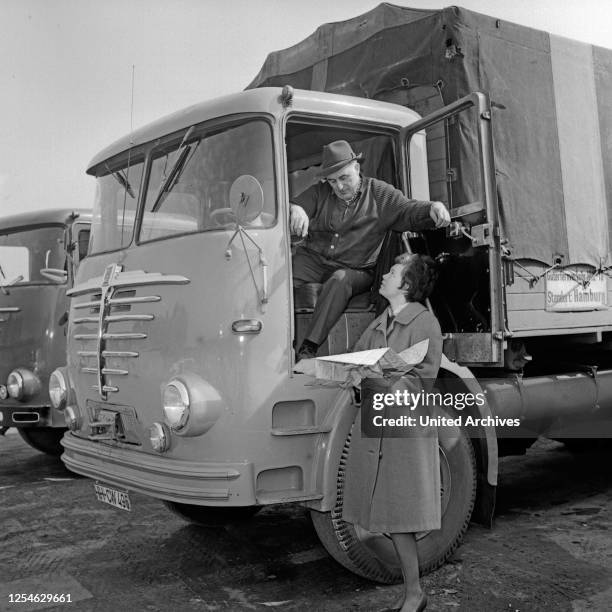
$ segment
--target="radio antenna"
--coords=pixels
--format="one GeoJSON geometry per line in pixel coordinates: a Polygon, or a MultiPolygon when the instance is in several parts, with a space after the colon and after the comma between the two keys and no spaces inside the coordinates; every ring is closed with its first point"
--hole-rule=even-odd
{"type": "MultiPolygon", "coordinates": [[[[123,179],[125,181],[124,190],[123,205],[122,220],[121,224],[122,230],[121,246],[123,249],[123,236],[125,224],[125,215],[127,203],[127,196],[130,191],[129,173],[131,165],[131,154],[134,143],[133,136],[133,122],[134,100],[135,65],[133,63],[132,68],[131,91],[130,116],[130,147],[128,151],[127,167],[123,179]]],[[[121,176],[120,174],[116,176],[121,176]]]]}
{"type": "Polygon", "coordinates": [[[135,66],[133,63],[132,68],[131,93],[131,97],[130,120],[130,144],[133,144],[132,136],[133,134],[133,123],[134,101],[134,94],[135,72],[135,66]]]}

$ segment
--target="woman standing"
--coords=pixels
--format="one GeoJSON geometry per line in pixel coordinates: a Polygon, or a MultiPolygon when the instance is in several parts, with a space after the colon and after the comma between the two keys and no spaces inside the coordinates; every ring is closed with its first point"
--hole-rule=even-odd
{"type": "MultiPolygon", "coordinates": [[[[371,531],[389,534],[401,565],[405,589],[395,608],[404,612],[422,611],[426,608],[427,599],[420,585],[416,533],[438,529],[441,525],[440,474],[437,431],[435,426],[420,424],[419,416],[428,414],[427,405],[412,410],[406,406],[388,406],[382,416],[393,418],[403,415],[415,417],[415,426],[381,428],[379,437],[364,437],[358,426],[354,427],[347,467],[342,519],[371,531]]],[[[400,378],[390,379],[363,379],[362,384],[362,411],[372,412],[372,397],[375,392],[407,391],[413,393],[431,391],[440,365],[442,350],[442,337],[437,319],[423,304],[432,291],[436,279],[435,264],[430,257],[406,254],[397,258],[390,271],[384,276],[379,290],[389,303],[389,308],[369,325],[353,350],[357,351],[375,348],[389,347],[397,353],[423,340],[428,340],[428,350],[422,362],[400,378]]]]}

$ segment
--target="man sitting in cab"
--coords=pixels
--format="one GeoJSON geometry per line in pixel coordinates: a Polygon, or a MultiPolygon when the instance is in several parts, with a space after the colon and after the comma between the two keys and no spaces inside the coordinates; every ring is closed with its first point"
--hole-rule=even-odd
{"type": "Polygon", "coordinates": [[[376,262],[387,230],[416,231],[446,227],[450,222],[450,214],[442,202],[420,201],[407,198],[403,193],[384,181],[362,176],[359,162],[364,159],[361,153],[357,155],[346,140],[338,140],[323,146],[322,161],[318,176],[322,181],[312,186],[295,198],[290,207],[290,232],[306,240],[297,246],[293,261],[294,289],[309,283],[323,283],[305,338],[297,352],[297,360],[314,357],[333,326],[343,313],[352,296],[368,291],[372,284],[376,262]]]}

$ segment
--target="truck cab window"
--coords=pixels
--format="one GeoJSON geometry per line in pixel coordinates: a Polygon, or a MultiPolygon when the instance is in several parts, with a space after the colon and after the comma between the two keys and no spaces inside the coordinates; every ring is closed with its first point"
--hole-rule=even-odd
{"type": "Polygon", "coordinates": [[[264,196],[263,211],[256,219],[249,221],[247,227],[269,227],[274,223],[276,212],[272,136],[269,124],[263,120],[257,119],[213,130],[184,143],[176,142],[155,152],[147,189],[145,208],[139,239],[143,242],[156,239],[197,232],[226,229],[234,226],[236,220],[229,197],[232,184],[241,176],[248,175],[255,177],[262,187],[264,196]]]}
{"type": "Polygon", "coordinates": [[[0,286],[17,286],[27,284],[53,284],[53,281],[41,274],[40,270],[51,267],[60,269],[64,268],[66,260],[63,237],[64,229],[58,225],[50,227],[42,227],[0,235],[0,286]]]}
{"type": "Polygon", "coordinates": [[[125,162],[121,165],[112,168],[105,164],[101,167],[97,176],[96,192],[93,209],[90,250],[91,254],[96,253],[116,250],[127,247],[131,243],[138,200],[144,165],[143,161],[136,162],[132,160],[129,164],[125,162]]]}

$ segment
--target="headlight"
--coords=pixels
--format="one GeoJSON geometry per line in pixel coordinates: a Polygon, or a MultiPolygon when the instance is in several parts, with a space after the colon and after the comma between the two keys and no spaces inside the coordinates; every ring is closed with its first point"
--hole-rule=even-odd
{"type": "Polygon", "coordinates": [[[166,419],[171,429],[175,431],[179,431],[184,428],[189,418],[190,400],[187,388],[180,380],[173,380],[165,386],[163,394],[163,407],[166,419]]]}
{"type": "Polygon", "coordinates": [[[154,450],[161,453],[169,449],[169,436],[164,425],[156,422],[149,428],[149,436],[151,444],[154,450]]]}
{"type": "Polygon", "coordinates": [[[207,432],[216,422],[226,407],[225,403],[217,389],[200,377],[190,372],[182,372],[179,377],[171,379],[169,383],[161,390],[163,408],[166,422],[170,429],[169,433],[187,437],[199,436],[207,432]]]}
{"type": "Polygon", "coordinates": [[[77,408],[72,406],[65,407],[64,415],[66,424],[68,428],[72,431],[76,431],[80,429],[82,424],[81,418],[77,408]]]}
{"type": "Polygon", "coordinates": [[[25,368],[19,368],[10,372],[7,381],[7,391],[9,396],[15,399],[24,401],[29,399],[36,395],[40,390],[41,384],[37,376],[32,372],[25,368]]]}
{"type": "Polygon", "coordinates": [[[9,375],[7,381],[7,387],[8,395],[13,398],[19,400],[23,398],[24,392],[24,383],[22,375],[17,371],[12,371],[9,375]]]}
{"type": "Polygon", "coordinates": [[[65,377],[60,369],[56,369],[52,373],[49,379],[49,395],[52,406],[56,409],[63,410],[66,406],[68,392],[68,388],[65,377]]]}

